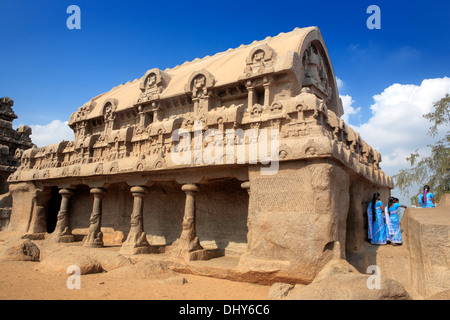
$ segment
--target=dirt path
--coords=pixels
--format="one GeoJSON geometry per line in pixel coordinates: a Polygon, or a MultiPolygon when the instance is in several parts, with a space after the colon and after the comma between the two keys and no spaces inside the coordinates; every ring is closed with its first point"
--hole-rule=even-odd
{"type": "Polygon", "coordinates": [[[167,300],[267,300],[269,286],[265,286],[191,275],[181,275],[188,280],[185,284],[160,283],[157,279],[115,279],[108,277],[106,273],[102,274],[81,275],[81,289],[67,289],[67,275],[52,275],[33,270],[38,262],[4,261],[0,264],[0,300],[27,300],[31,299],[46,300],[56,299],[61,300],[98,299],[102,300],[115,299],[126,300],[130,299],[167,300]]]}

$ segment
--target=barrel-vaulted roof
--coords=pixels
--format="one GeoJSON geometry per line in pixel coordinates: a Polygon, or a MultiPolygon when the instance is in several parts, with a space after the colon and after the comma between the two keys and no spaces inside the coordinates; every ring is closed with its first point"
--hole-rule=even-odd
{"type": "MultiPolygon", "coordinates": [[[[186,94],[186,86],[194,74],[201,70],[206,70],[214,79],[214,88],[233,84],[241,80],[250,54],[260,47],[269,46],[273,57],[273,73],[289,69],[301,68],[301,58],[308,45],[313,41],[320,43],[327,61],[332,80],[331,86],[335,89],[333,95],[334,104],[338,105],[336,112],[339,116],[343,113],[339,111],[339,102],[334,74],[323,39],[317,27],[308,27],[306,28],[297,28],[287,33],[281,33],[273,37],[268,37],[260,41],[255,41],[247,45],[242,45],[237,48],[218,53],[214,55],[186,62],[180,65],[159,72],[165,76],[165,86],[159,94],[159,98],[163,99],[186,94]]],[[[128,109],[135,105],[141,93],[144,79],[148,74],[148,72],[139,79],[122,84],[90,100],[80,108],[78,114],[85,109],[83,120],[95,118],[102,116],[106,102],[112,99],[117,102],[114,108],[115,112],[128,109]]],[[[70,118],[69,122],[71,126],[80,120],[75,111],[70,118]]],[[[298,78],[303,73],[295,70],[298,78]]]]}

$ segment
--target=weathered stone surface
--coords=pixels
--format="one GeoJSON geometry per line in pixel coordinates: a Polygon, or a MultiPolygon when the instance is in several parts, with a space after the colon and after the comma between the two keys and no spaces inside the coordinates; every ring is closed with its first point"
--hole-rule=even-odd
{"type": "Polygon", "coordinates": [[[304,283],[310,283],[330,259],[343,257],[345,253],[340,241],[345,242],[345,222],[348,209],[348,178],[342,170],[331,165],[319,163],[315,164],[281,163],[279,173],[275,176],[262,176],[253,170],[250,171],[251,193],[250,197],[249,224],[253,227],[249,230],[247,251],[241,258],[239,268],[256,271],[275,272],[281,275],[291,273],[302,279],[304,283]]]}
{"type": "Polygon", "coordinates": [[[8,192],[0,196],[0,231],[5,230],[6,230],[9,224],[11,212],[12,210],[12,197],[10,193],[11,192],[8,192]]]}
{"type": "Polygon", "coordinates": [[[410,280],[411,284],[420,294],[426,298],[430,297],[440,292],[450,290],[450,284],[450,194],[444,194],[440,204],[434,208],[407,208],[404,213],[401,224],[404,233],[405,243],[409,251],[410,257],[410,280]]]}
{"type": "Polygon", "coordinates": [[[410,299],[409,295],[401,284],[397,281],[391,279],[381,278],[380,288],[369,289],[367,283],[370,276],[361,274],[344,260],[332,260],[319,274],[315,280],[310,285],[295,288],[288,293],[286,299],[293,300],[401,300],[410,299]]]}
{"type": "Polygon", "coordinates": [[[426,300],[450,300],[450,290],[445,290],[447,291],[442,291],[433,295],[426,300]]]}
{"type": "MultiPolygon", "coordinates": [[[[8,188],[7,177],[19,167],[20,158],[23,151],[34,146],[31,140],[30,136],[32,132],[31,127],[23,125],[16,130],[13,129],[12,123],[17,117],[12,108],[14,101],[7,97],[2,97],[0,100],[0,194],[8,193],[8,188]]],[[[0,208],[4,207],[0,204],[0,208]]],[[[2,229],[0,224],[0,226],[0,232],[2,229]]]]}
{"type": "Polygon", "coordinates": [[[92,256],[79,251],[69,250],[60,250],[50,254],[44,259],[36,266],[36,270],[42,272],[56,274],[66,274],[69,267],[73,265],[80,268],[80,274],[85,275],[83,274],[100,273],[104,271],[100,262],[92,256]]]}
{"type": "Polygon", "coordinates": [[[177,274],[170,269],[170,263],[159,262],[152,260],[145,260],[135,264],[115,269],[107,273],[106,276],[111,277],[129,278],[148,279],[173,277],[177,274]]]}
{"type": "Polygon", "coordinates": [[[287,296],[290,290],[294,289],[294,285],[283,283],[274,283],[270,288],[268,294],[268,298],[271,299],[279,299],[283,298],[287,296]]]}
{"type": "Polygon", "coordinates": [[[23,232],[29,232],[30,220],[33,221],[33,217],[35,216],[36,208],[35,204],[39,194],[40,190],[33,182],[29,183],[18,183],[10,184],[10,192],[13,198],[13,205],[9,225],[8,230],[12,231],[23,232]]]}
{"type": "Polygon", "coordinates": [[[344,276],[349,274],[353,274],[356,275],[360,273],[351,265],[345,260],[341,259],[334,259],[325,265],[325,266],[318,274],[314,280],[316,283],[324,280],[330,277],[338,275],[339,276],[344,276]]]}
{"type": "Polygon", "coordinates": [[[39,261],[40,255],[40,251],[38,247],[34,243],[27,239],[10,243],[6,247],[3,252],[0,256],[0,260],[19,261],[39,261]]]}
{"type": "Polygon", "coordinates": [[[173,276],[166,279],[160,280],[157,281],[160,283],[165,284],[182,285],[183,285],[189,282],[187,280],[185,277],[181,276],[173,276]]]}
{"type": "Polygon", "coordinates": [[[63,244],[56,244],[48,242],[41,246],[42,255],[41,262],[37,265],[37,270],[49,273],[65,273],[67,269],[70,265],[75,265],[81,268],[81,274],[96,273],[113,270],[119,268],[133,265],[132,261],[128,258],[114,251],[108,250],[96,250],[92,248],[80,247],[68,247],[63,244]]]}
{"type": "Polygon", "coordinates": [[[411,295],[416,295],[417,293],[411,283],[410,276],[410,271],[411,269],[409,256],[410,256],[406,243],[401,246],[394,246],[390,245],[382,246],[375,246],[367,242],[362,245],[357,253],[354,253],[347,256],[347,261],[361,273],[366,274],[371,266],[377,266],[382,277],[385,278],[389,278],[400,282],[411,295]]]}

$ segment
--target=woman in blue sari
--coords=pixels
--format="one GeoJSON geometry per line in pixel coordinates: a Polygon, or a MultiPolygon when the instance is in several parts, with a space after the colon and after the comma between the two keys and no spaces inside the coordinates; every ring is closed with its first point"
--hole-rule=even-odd
{"type": "Polygon", "coordinates": [[[387,234],[387,240],[393,245],[402,245],[402,238],[400,226],[399,207],[406,208],[406,206],[399,204],[397,198],[391,197],[386,208],[386,223],[388,231],[387,234]]]}
{"type": "Polygon", "coordinates": [[[368,237],[371,241],[372,244],[377,245],[383,245],[387,243],[386,228],[386,224],[383,215],[384,207],[381,201],[381,197],[379,193],[375,193],[373,196],[372,202],[369,204],[367,212],[368,216],[368,237]]]}
{"type": "Polygon", "coordinates": [[[430,187],[427,185],[425,185],[423,189],[423,193],[419,194],[418,199],[418,201],[421,207],[426,208],[428,208],[435,207],[434,200],[434,196],[430,191],[430,187]]]}

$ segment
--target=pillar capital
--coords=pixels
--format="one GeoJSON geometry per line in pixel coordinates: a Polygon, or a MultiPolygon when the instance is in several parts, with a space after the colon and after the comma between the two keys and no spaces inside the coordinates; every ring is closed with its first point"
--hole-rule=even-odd
{"type": "Polygon", "coordinates": [[[147,188],[143,186],[132,186],[130,190],[133,196],[142,196],[147,192],[147,188]]]}
{"type": "Polygon", "coordinates": [[[106,193],[105,189],[96,187],[95,188],[91,188],[90,193],[94,195],[94,197],[100,197],[105,195],[106,193]]]}
{"type": "Polygon", "coordinates": [[[195,184],[184,184],[182,187],[182,191],[189,192],[197,192],[199,191],[199,187],[195,184]]]}
{"type": "Polygon", "coordinates": [[[66,198],[70,198],[74,193],[74,190],[66,188],[63,188],[59,190],[59,194],[62,194],[60,195],[66,198]]]}
{"type": "Polygon", "coordinates": [[[250,188],[250,182],[248,181],[246,181],[241,184],[241,188],[249,190],[250,188]]]}

